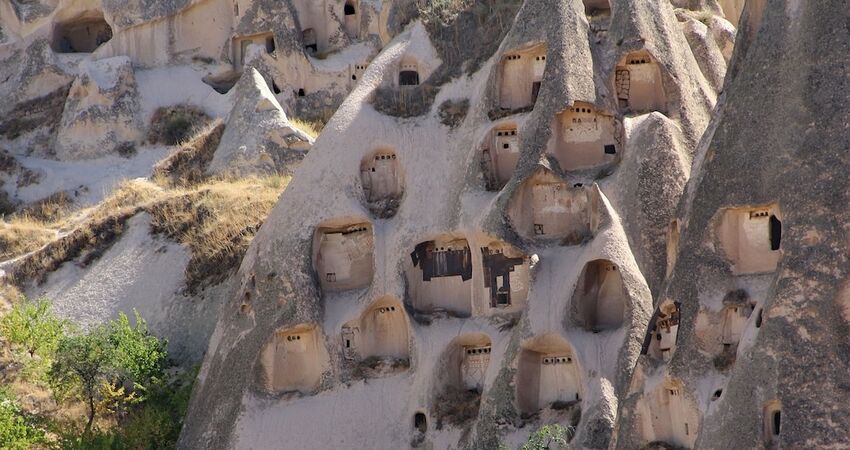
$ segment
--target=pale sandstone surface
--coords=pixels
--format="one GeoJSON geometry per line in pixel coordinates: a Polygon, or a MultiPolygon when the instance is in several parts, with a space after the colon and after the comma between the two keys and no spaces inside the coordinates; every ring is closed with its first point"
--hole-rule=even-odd
{"type": "Polygon", "coordinates": [[[621,410],[617,448],[634,448],[648,436],[682,446],[698,448],[826,448],[847,443],[846,428],[834,425],[846,422],[846,353],[842,338],[846,317],[846,218],[841,206],[846,195],[844,138],[848,106],[845,78],[833,75],[847,64],[846,4],[842,2],[750,1],[743,13],[735,51],[718,108],[698,150],[691,178],[676,214],[679,226],[670,244],[677,257],[658,299],[663,303],[681,302],[676,344],[661,357],[651,351],[639,358],[635,378],[621,410]],[[652,408],[665,396],[671,400],[666,424],[652,408]]]}
{"type": "MultiPolygon", "coordinates": [[[[374,59],[319,138],[249,250],[213,334],[181,440],[181,447],[266,448],[280,442],[299,447],[428,448],[494,448],[501,442],[517,445],[541,424],[576,420],[575,446],[606,449],[612,444],[621,401],[628,393],[653,305],[651,291],[660,289],[666,268],[666,231],[690,172],[690,164],[717,97],[717,76],[726,70],[722,53],[708,29],[698,29],[694,47],[712,56],[695,55],[671,5],[665,2],[614,2],[610,18],[587,17],[581,1],[524,1],[495,54],[472,73],[441,84],[429,109],[402,119],[373,108],[377,96],[394,89],[411,99],[418,94],[403,71],[415,70],[420,82],[442,73],[425,29],[417,23],[399,35],[374,59]],[[556,115],[580,103],[614,115],[620,130],[615,157],[575,169],[560,167],[557,138],[571,146],[589,138],[580,129],[555,133],[556,115]],[[488,361],[480,373],[481,406],[462,425],[438,424],[442,392],[453,382],[459,360],[450,356],[455,348],[488,348],[488,361]],[[375,374],[358,366],[357,359],[375,353],[362,343],[371,336],[363,324],[356,332],[350,326],[389,296],[404,317],[386,330],[406,329],[406,333],[379,334],[400,344],[408,365],[375,374]],[[529,265],[527,285],[515,291],[507,307],[494,307],[485,284],[486,248],[516,247],[520,265],[529,265]],[[514,161],[508,177],[489,191],[482,150],[497,152],[504,145],[518,157],[502,154],[503,161],[514,161]],[[446,253],[447,262],[468,252],[469,260],[452,275],[425,280],[420,264],[429,264],[429,251],[446,253]],[[441,123],[437,108],[447,100],[469,99],[470,110],[454,129],[441,123]],[[588,295],[608,303],[595,314],[613,318],[591,325],[576,302],[588,295]],[[617,68],[635,73],[634,103],[621,100],[615,82],[617,68]],[[376,211],[372,204],[375,192],[398,197],[398,209],[376,211]],[[552,238],[536,236],[528,214],[553,225],[552,238]],[[521,69],[513,61],[544,56],[543,71],[521,69]],[[525,109],[522,91],[539,81],[537,101],[525,109]],[[534,192],[561,192],[575,192],[552,205],[534,192]],[[619,271],[619,276],[588,275],[586,266],[619,271]],[[503,140],[490,130],[503,125],[518,137],[503,140]],[[651,69],[625,67],[633,54],[651,69]],[[562,228],[557,220],[587,221],[577,228],[562,228]],[[369,268],[357,262],[363,250],[373,254],[369,268]],[[505,94],[512,96],[517,113],[503,107],[505,94]],[[426,432],[417,431],[418,414],[425,415],[426,432]],[[368,241],[347,233],[367,233],[368,241]],[[620,304],[620,316],[607,310],[620,304]],[[550,402],[568,403],[553,410],[550,402]]],[[[511,276],[511,292],[523,279],[516,270],[511,276]]]]}
{"type": "Polygon", "coordinates": [[[58,191],[74,192],[78,204],[97,202],[122,177],[143,176],[170,149],[147,145],[144,138],[156,108],[189,104],[226,124],[209,172],[219,175],[294,174],[292,181],[249,249],[237,274],[197,294],[183,292],[188,252],[166,239],[149,235],[147,215],[130,218],[128,230],[101,258],[85,268],[68,262],[26,292],[51,296],[59,313],[86,326],[137,307],[186,364],[203,360],[179,448],[497,448],[500,443],[516,447],[543,424],[575,425],[574,448],[821,448],[844,440],[844,355],[840,335],[846,315],[842,204],[846,102],[842,100],[847,55],[845,5],[837,0],[658,0],[556,0],[517,0],[496,38],[482,21],[460,14],[460,32],[417,14],[413,0],[313,1],[297,0],[11,0],[0,5],[0,148],[11,162],[0,168],[0,188],[13,209],[58,191]],[[316,141],[292,125],[292,118],[331,119],[316,141]],[[445,410],[454,401],[465,416],[453,422],[445,410]]]}

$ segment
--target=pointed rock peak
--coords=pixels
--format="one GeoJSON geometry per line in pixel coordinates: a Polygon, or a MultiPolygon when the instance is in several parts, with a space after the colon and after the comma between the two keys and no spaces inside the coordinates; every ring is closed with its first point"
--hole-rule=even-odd
{"type": "Polygon", "coordinates": [[[249,105],[253,105],[255,112],[276,111],[281,115],[281,120],[286,120],[286,116],[281,106],[269,88],[268,84],[261,74],[254,67],[248,67],[245,71],[235,86],[235,93],[236,99],[234,110],[242,109],[249,105]]]}

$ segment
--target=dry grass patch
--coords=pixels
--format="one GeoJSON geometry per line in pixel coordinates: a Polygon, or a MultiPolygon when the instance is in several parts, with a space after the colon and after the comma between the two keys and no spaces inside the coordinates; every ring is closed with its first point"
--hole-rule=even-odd
{"type": "Polygon", "coordinates": [[[199,132],[188,141],[182,144],[179,149],[157,164],[154,168],[153,175],[158,184],[167,185],[190,185],[202,182],[206,177],[206,171],[220,142],[225,126],[221,121],[217,120],[199,132]]]}
{"type": "Polygon", "coordinates": [[[50,229],[44,222],[36,220],[28,216],[14,217],[10,222],[1,224],[0,231],[0,261],[8,260],[33,251],[45,245],[58,236],[56,230],[50,229]]]}
{"type": "Polygon", "coordinates": [[[228,179],[213,179],[195,186],[163,186],[146,179],[126,180],[107,198],[95,207],[85,209],[50,223],[32,221],[26,233],[22,224],[18,225],[13,232],[3,233],[4,229],[0,229],[0,240],[6,235],[15,254],[32,252],[16,263],[10,272],[12,280],[20,286],[29,281],[43,282],[48,274],[59,268],[62,264],[79,258],[78,264],[85,267],[98,258],[115,243],[126,228],[126,222],[140,212],[150,212],[152,231],[163,234],[187,246],[192,254],[186,273],[187,284],[191,292],[204,285],[222,280],[239,264],[250,242],[289,181],[288,177],[271,176],[262,178],[228,179]],[[71,229],[66,233],[57,233],[62,229],[71,229]]]}
{"type": "Polygon", "coordinates": [[[236,180],[214,180],[198,186],[188,191],[182,196],[159,202],[149,209],[153,216],[152,226],[155,231],[160,232],[186,245],[193,254],[185,272],[190,293],[205,283],[214,283],[220,281],[239,264],[249,244],[271,210],[288,181],[288,177],[272,176],[263,178],[248,178],[236,180]]]}
{"type": "Polygon", "coordinates": [[[147,139],[150,144],[162,143],[168,145],[177,145],[188,140],[211,121],[209,116],[196,106],[186,104],[158,108],[153,114],[149,128],[147,139]]]}
{"type": "Polygon", "coordinates": [[[293,117],[289,117],[288,119],[291,124],[295,127],[303,131],[315,140],[321,132],[326,124],[319,120],[309,120],[293,117]]]}

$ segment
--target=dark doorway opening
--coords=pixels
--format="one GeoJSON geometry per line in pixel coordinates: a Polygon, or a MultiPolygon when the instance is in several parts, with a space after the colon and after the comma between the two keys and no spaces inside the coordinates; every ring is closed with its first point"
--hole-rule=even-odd
{"type": "Polygon", "coordinates": [[[420,84],[419,75],[417,71],[408,70],[404,70],[399,73],[399,86],[415,86],[420,84]]]}
{"type": "Polygon", "coordinates": [[[771,214],[769,221],[769,232],[770,238],[771,250],[775,251],[780,249],[781,240],[782,232],[781,225],[781,221],[775,216],[771,214]]]}

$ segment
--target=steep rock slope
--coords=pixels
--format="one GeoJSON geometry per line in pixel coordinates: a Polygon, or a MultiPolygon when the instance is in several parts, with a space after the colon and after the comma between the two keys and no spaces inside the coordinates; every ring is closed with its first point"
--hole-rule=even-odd
{"type": "Polygon", "coordinates": [[[848,64],[847,5],[841,2],[776,1],[749,2],[741,18],[741,31],[719,107],[698,151],[692,176],[670,231],[670,254],[676,257],[661,294],[628,397],[622,404],[616,448],[631,449],[652,441],[693,448],[824,448],[848,441],[846,428],[830,425],[846,421],[847,352],[846,347],[847,294],[846,217],[840,205],[846,204],[846,120],[850,104],[844,94],[848,80],[841,73],[848,64]]]}
{"type": "MultiPolygon", "coordinates": [[[[196,0],[167,1],[51,0],[13,1],[0,4],[0,118],[0,150],[16,159],[16,170],[0,174],[4,213],[14,211],[55,192],[109,191],[117,178],[149,175],[150,158],[160,158],[163,149],[143,139],[161,124],[154,123],[162,108],[195,108],[213,119],[224,119],[244,94],[229,93],[241,77],[256,69],[271,101],[290,118],[325,123],[353,87],[371,59],[410,19],[412,1],[196,0]],[[98,168],[82,183],[64,174],[78,171],[79,166],[98,168]],[[102,166],[116,167],[110,173],[103,173],[102,166]]],[[[302,134],[297,144],[282,137],[273,145],[258,143],[245,151],[269,153],[280,173],[290,173],[308,147],[302,134]]],[[[251,135],[242,129],[229,131],[224,143],[238,142],[251,135]]],[[[101,199],[95,195],[74,196],[77,205],[101,199]]],[[[241,168],[227,171],[218,159],[215,172],[245,173],[241,168]]],[[[223,153],[239,151],[228,147],[223,153]]]]}
{"type": "MultiPolygon", "coordinates": [[[[696,57],[670,3],[618,1],[523,1],[495,54],[470,73],[444,79],[442,41],[432,41],[422,22],[414,22],[378,55],[328,125],[248,251],[240,269],[238,285],[228,295],[199,376],[180,444],[181,448],[268,448],[284,444],[292,448],[498,447],[500,442],[516,445],[538,426],[556,421],[576,426],[575,446],[606,449],[611,444],[619,407],[628,390],[652,308],[651,289],[663,279],[666,257],[665,232],[690,171],[690,163],[716,100],[716,74],[726,72],[724,59],[696,57]],[[449,120],[446,111],[462,111],[449,120]]],[[[721,46],[713,39],[697,41],[717,55],[721,46]]]]}

